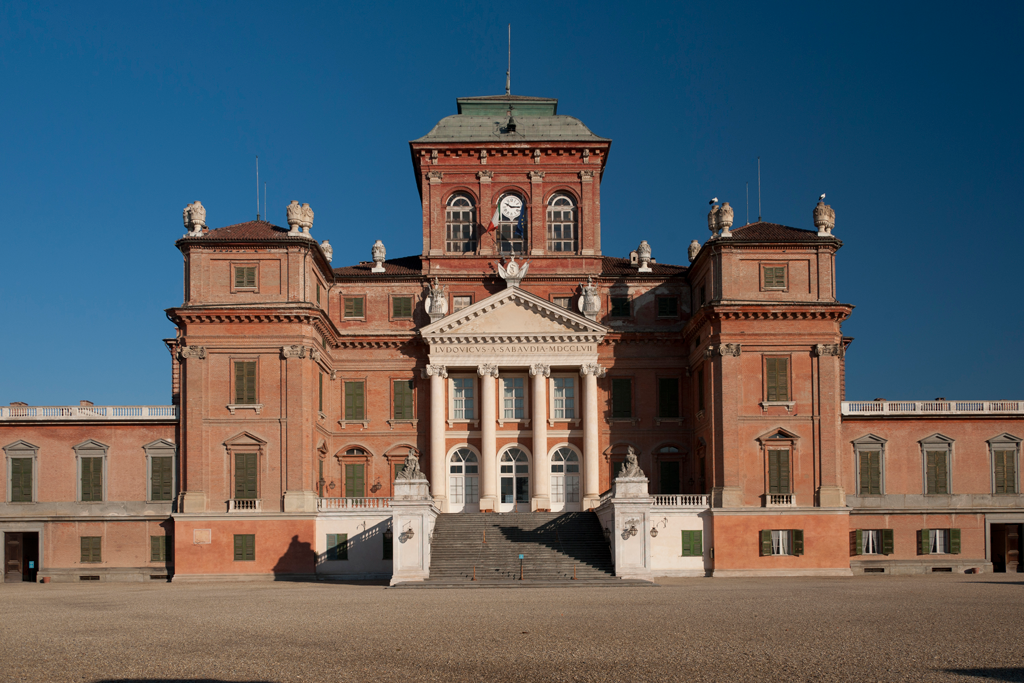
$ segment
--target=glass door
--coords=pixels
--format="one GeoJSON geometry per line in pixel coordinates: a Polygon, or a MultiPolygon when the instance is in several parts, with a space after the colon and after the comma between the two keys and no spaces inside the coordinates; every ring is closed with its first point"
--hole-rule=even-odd
{"type": "Polygon", "coordinates": [[[499,512],[521,511],[530,511],[529,468],[528,457],[525,452],[518,448],[512,448],[506,449],[500,460],[500,497],[499,512]]]}
{"type": "Polygon", "coordinates": [[[551,503],[553,511],[580,511],[579,481],[580,477],[580,463],[578,454],[571,448],[567,447],[558,448],[552,455],[551,462],[551,503]]]}
{"type": "Polygon", "coordinates": [[[466,448],[455,450],[450,459],[449,468],[449,512],[479,512],[479,465],[477,456],[474,452],[466,448]]]}

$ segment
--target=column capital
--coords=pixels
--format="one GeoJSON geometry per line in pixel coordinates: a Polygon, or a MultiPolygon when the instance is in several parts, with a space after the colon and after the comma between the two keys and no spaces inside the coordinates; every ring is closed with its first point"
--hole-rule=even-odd
{"type": "Polygon", "coordinates": [[[814,355],[818,357],[829,356],[835,356],[841,358],[843,358],[845,354],[845,350],[842,344],[816,344],[814,347],[814,355]]]}
{"type": "Polygon", "coordinates": [[[543,364],[535,364],[531,366],[529,372],[531,376],[543,375],[545,377],[550,377],[550,366],[543,364]]]}
{"type": "Polygon", "coordinates": [[[447,378],[448,374],[445,365],[430,364],[422,369],[422,378],[434,377],[447,378]]]}
{"type": "Polygon", "coordinates": [[[199,360],[202,360],[206,358],[207,352],[204,346],[190,345],[192,346],[182,346],[178,348],[177,355],[178,359],[183,361],[190,358],[195,358],[199,360]]]}
{"type": "Polygon", "coordinates": [[[307,349],[301,345],[290,345],[281,347],[281,356],[283,359],[296,358],[305,358],[307,349]]]}
{"type": "Polygon", "coordinates": [[[478,374],[482,377],[487,376],[495,378],[499,377],[498,376],[498,366],[495,364],[483,364],[478,366],[478,374]]]}
{"type": "Polygon", "coordinates": [[[579,372],[581,376],[593,375],[597,378],[602,378],[606,375],[607,369],[595,363],[581,365],[579,372]]]}

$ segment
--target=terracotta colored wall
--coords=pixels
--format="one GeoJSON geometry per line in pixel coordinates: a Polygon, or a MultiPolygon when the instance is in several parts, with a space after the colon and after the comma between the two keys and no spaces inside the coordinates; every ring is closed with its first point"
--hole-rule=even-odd
{"type": "Polygon", "coordinates": [[[168,536],[167,546],[169,554],[173,549],[173,533],[171,520],[166,518],[147,521],[78,521],[46,523],[40,540],[43,552],[40,570],[45,573],[45,569],[76,568],[87,574],[92,570],[127,567],[145,567],[160,568],[173,563],[173,554],[168,563],[151,561],[151,536],[168,536]],[[81,563],[81,537],[97,537],[101,537],[101,563],[81,563]]]}
{"type": "Polygon", "coordinates": [[[714,570],[743,569],[762,570],[844,568],[849,568],[849,523],[847,514],[811,514],[789,515],[731,515],[713,514],[715,549],[714,570]],[[805,554],[801,556],[760,556],[759,532],[765,529],[803,529],[805,554]]]}
{"type": "Polygon", "coordinates": [[[312,574],[315,569],[315,520],[311,518],[281,519],[262,519],[248,517],[228,520],[198,520],[190,518],[176,520],[175,541],[176,574],[312,574]],[[234,534],[255,534],[255,561],[234,561],[234,534]],[[194,544],[196,529],[210,530],[212,543],[207,544],[194,544]]]}
{"type": "MultiPolygon", "coordinates": [[[[986,558],[985,529],[985,514],[946,514],[941,512],[937,514],[891,514],[885,515],[851,514],[849,518],[850,530],[863,529],[893,529],[894,553],[885,559],[911,560],[919,560],[931,557],[938,559],[948,559],[953,557],[980,559],[986,558]],[[958,527],[961,531],[961,551],[959,556],[943,555],[919,555],[918,550],[917,532],[922,529],[950,529],[958,527]]],[[[862,556],[855,559],[882,559],[878,556],[862,556]]]]}

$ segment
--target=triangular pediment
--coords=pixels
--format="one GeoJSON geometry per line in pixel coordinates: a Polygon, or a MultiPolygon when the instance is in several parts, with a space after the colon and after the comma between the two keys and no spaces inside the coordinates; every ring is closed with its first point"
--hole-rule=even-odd
{"type": "Polygon", "coordinates": [[[247,431],[243,431],[224,441],[225,446],[237,448],[250,446],[253,447],[258,447],[266,445],[266,441],[253,435],[247,431]]]}
{"type": "Polygon", "coordinates": [[[428,340],[451,337],[466,338],[499,338],[511,341],[517,340],[557,339],[561,341],[576,340],[599,341],[609,329],[585,317],[517,287],[511,287],[422,328],[421,335],[428,340]]]}

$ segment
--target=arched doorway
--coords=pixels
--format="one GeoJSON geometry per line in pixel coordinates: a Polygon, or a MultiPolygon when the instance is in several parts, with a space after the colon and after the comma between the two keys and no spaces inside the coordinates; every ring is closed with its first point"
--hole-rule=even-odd
{"type": "Polygon", "coordinates": [[[551,456],[551,501],[552,511],[580,511],[580,457],[576,450],[568,446],[563,446],[555,449],[551,456]]]}
{"type": "Polygon", "coordinates": [[[479,464],[477,455],[470,448],[458,448],[451,455],[449,459],[449,512],[479,512],[479,464]]]}
{"type": "Polygon", "coordinates": [[[509,512],[513,510],[530,511],[529,460],[527,454],[519,447],[510,447],[505,450],[500,459],[500,495],[499,512],[509,512]]]}

